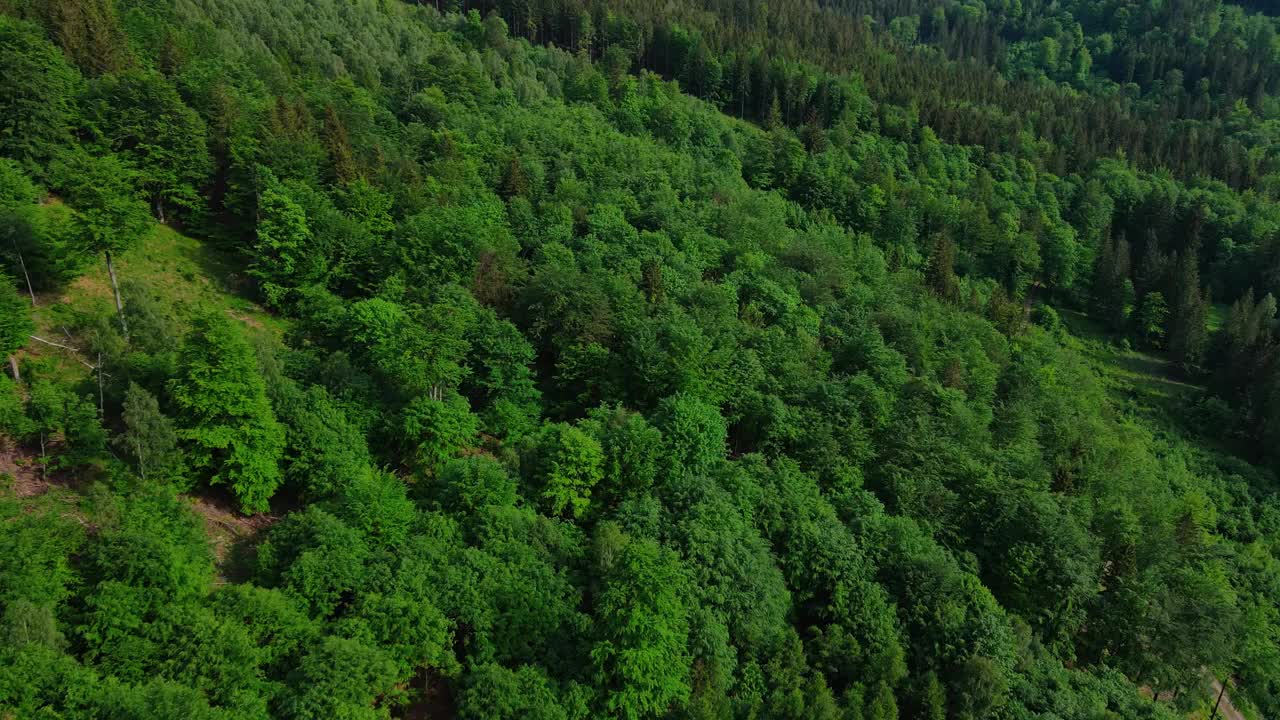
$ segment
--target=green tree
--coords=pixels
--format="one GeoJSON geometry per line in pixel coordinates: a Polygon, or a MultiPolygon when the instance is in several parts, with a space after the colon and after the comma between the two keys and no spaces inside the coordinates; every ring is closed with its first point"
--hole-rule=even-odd
{"type": "Polygon", "coordinates": [[[43,32],[35,25],[17,20],[7,15],[0,15],[0,64],[6,71],[0,81],[0,155],[17,160],[28,170],[41,176],[49,161],[71,142],[70,127],[75,115],[75,97],[80,85],[80,78],[56,47],[45,40],[43,32]]]}
{"type": "Polygon", "coordinates": [[[684,470],[696,474],[708,473],[724,458],[726,451],[727,430],[726,423],[717,408],[687,394],[677,394],[663,400],[659,405],[657,423],[664,436],[667,446],[667,455],[673,471],[684,470]]]}
{"type": "Polygon", "coordinates": [[[1169,310],[1163,294],[1157,291],[1148,293],[1142,300],[1141,306],[1136,314],[1139,334],[1144,341],[1156,347],[1163,347],[1169,318],[1169,310]]]}
{"type": "Polygon", "coordinates": [[[279,464],[284,450],[284,430],[277,421],[266,394],[265,384],[258,370],[253,350],[229,321],[214,314],[203,314],[197,317],[179,352],[177,375],[169,382],[168,390],[178,414],[179,436],[183,441],[192,467],[207,472],[211,484],[228,484],[246,513],[262,512],[268,509],[268,502],[282,480],[279,464]]]}
{"type": "Polygon", "coordinates": [[[958,294],[958,286],[954,271],[955,251],[950,235],[943,233],[936,238],[927,271],[927,282],[932,290],[945,300],[954,301],[958,294]]]}
{"type": "Polygon", "coordinates": [[[304,720],[323,717],[338,720],[378,720],[387,716],[384,708],[378,708],[376,701],[391,692],[398,678],[394,662],[380,649],[355,639],[327,636],[309,649],[289,678],[290,691],[280,703],[283,717],[304,720]]]}
{"type": "Polygon", "coordinates": [[[181,460],[178,450],[178,437],[171,420],[161,413],[158,402],[147,390],[131,381],[125,395],[122,414],[125,431],[115,439],[115,445],[133,457],[141,478],[170,479],[180,472],[181,460]]]}
{"type": "Polygon", "coordinates": [[[258,219],[254,249],[254,260],[248,272],[262,283],[263,293],[271,305],[280,306],[289,290],[321,278],[324,258],[316,252],[305,212],[290,196],[285,187],[265,170],[265,186],[258,198],[258,219]]]}
{"type": "Polygon", "coordinates": [[[425,473],[433,473],[461,450],[474,441],[479,429],[478,421],[465,397],[451,391],[439,399],[429,396],[417,396],[402,411],[402,433],[411,448],[417,467],[425,473]]]}
{"type": "Polygon", "coordinates": [[[566,515],[573,518],[581,518],[589,507],[592,491],[602,478],[604,457],[599,442],[581,429],[564,423],[547,426],[539,441],[538,452],[540,503],[551,516],[566,515]]]}
{"type": "Polygon", "coordinates": [[[283,473],[285,482],[302,493],[306,499],[320,499],[340,493],[348,484],[369,474],[373,463],[364,433],[356,426],[340,404],[321,386],[312,386],[303,391],[292,381],[284,377],[270,379],[268,393],[278,418],[286,428],[286,441],[283,473]]]}
{"type": "Polygon", "coordinates": [[[631,538],[603,570],[604,588],[595,601],[594,613],[598,640],[590,652],[598,680],[605,693],[603,704],[609,716],[631,720],[663,716],[671,708],[685,703],[689,699],[691,662],[687,644],[689,630],[688,609],[684,604],[687,580],[676,555],[651,540],[631,538]]]}
{"type": "Polygon", "coordinates": [[[1208,303],[1200,282],[1198,253],[1194,246],[1179,257],[1176,268],[1176,278],[1175,301],[1170,313],[1168,345],[1171,358],[1184,367],[1198,366],[1203,358],[1208,341],[1206,323],[1206,308],[1208,303]]]}
{"type": "Polygon", "coordinates": [[[105,75],[91,82],[83,104],[84,121],[98,136],[97,140],[108,149],[128,159],[137,173],[138,185],[150,200],[153,209],[160,222],[166,222],[166,208],[172,206],[193,212],[203,204],[199,193],[214,168],[208,150],[206,125],[203,119],[183,102],[174,86],[167,78],[153,71],[131,70],[120,73],[105,75]]]}
{"type": "Polygon", "coordinates": [[[126,66],[131,60],[128,44],[117,17],[115,4],[109,0],[46,0],[38,5],[41,18],[65,54],[86,74],[95,75],[118,70],[126,66]]]}
{"type": "Polygon", "coordinates": [[[81,150],[68,154],[53,170],[56,185],[63,189],[74,210],[79,233],[84,247],[93,253],[100,253],[104,255],[122,330],[128,337],[128,328],[113,258],[136,245],[148,228],[149,216],[145,205],[138,197],[136,186],[137,173],[116,155],[93,156],[81,150]]]}
{"type": "Polygon", "coordinates": [[[464,689],[459,700],[458,716],[467,720],[569,720],[570,716],[563,705],[554,683],[536,666],[525,665],[513,670],[497,664],[486,664],[473,669],[467,674],[464,689]]]}

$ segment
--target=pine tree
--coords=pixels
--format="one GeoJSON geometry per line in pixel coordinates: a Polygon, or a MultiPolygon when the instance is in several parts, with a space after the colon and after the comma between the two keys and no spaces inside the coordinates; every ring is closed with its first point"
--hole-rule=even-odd
{"type": "Polygon", "coordinates": [[[345,126],[334,107],[330,105],[325,108],[325,117],[322,133],[328,152],[335,181],[340,184],[345,184],[355,180],[360,174],[353,153],[345,126]]]}
{"type": "Polygon", "coordinates": [[[1200,284],[1197,254],[1193,248],[1182,253],[1177,264],[1176,300],[1170,314],[1169,351],[1172,359],[1184,367],[1196,366],[1202,360],[1207,339],[1206,322],[1206,298],[1200,284]]]}
{"type": "Polygon", "coordinates": [[[1093,310],[1097,317],[1115,330],[1122,328],[1126,320],[1128,291],[1126,285],[1129,279],[1129,247],[1127,241],[1112,239],[1105,243],[1096,261],[1092,292],[1093,310]]]}
{"type": "Polygon", "coordinates": [[[1167,303],[1162,293],[1156,291],[1147,293],[1143,298],[1137,316],[1137,331],[1142,340],[1155,347],[1162,347],[1167,334],[1166,328],[1168,324],[1169,314],[1167,303]]]}
{"type": "Polygon", "coordinates": [[[955,256],[954,245],[948,233],[939,233],[935,241],[926,276],[929,287],[941,298],[948,301],[953,301],[957,298],[959,290],[954,270],[954,264],[955,256]]]}

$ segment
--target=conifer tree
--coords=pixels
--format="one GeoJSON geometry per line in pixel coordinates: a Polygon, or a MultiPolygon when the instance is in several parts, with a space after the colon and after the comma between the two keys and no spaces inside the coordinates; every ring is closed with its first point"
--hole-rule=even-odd
{"type": "Polygon", "coordinates": [[[1207,339],[1206,322],[1206,310],[1207,300],[1200,284],[1197,254],[1193,248],[1183,253],[1177,262],[1176,299],[1172,309],[1169,337],[1169,351],[1172,359],[1184,367],[1198,365],[1202,359],[1207,339]]]}
{"type": "Polygon", "coordinates": [[[939,234],[935,241],[927,272],[927,280],[930,288],[941,298],[948,301],[954,301],[958,295],[959,290],[954,270],[955,249],[949,234],[944,232],[939,234]]]}

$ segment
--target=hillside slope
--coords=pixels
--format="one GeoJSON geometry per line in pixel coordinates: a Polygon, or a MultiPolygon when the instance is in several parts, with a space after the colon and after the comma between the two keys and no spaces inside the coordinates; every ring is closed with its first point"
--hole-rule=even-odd
{"type": "MultiPolygon", "coordinates": [[[[1018,123],[988,128],[990,143],[959,144],[931,91],[956,65],[888,94],[850,74],[818,73],[778,12],[680,1],[670,15],[726,26],[704,42],[638,3],[507,4],[491,15],[376,0],[60,0],[0,3],[0,66],[19,70],[0,76],[0,261],[15,281],[0,283],[0,350],[17,358],[22,380],[0,379],[0,435],[44,484],[0,493],[0,717],[131,718],[791,719],[852,720],[1165,720],[1208,713],[1214,678],[1229,680],[1235,707],[1259,718],[1280,709],[1280,500],[1275,490],[1280,331],[1267,266],[1278,210],[1265,191],[1172,177],[1108,155],[1055,166],[1061,152],[1018,123]],[[751,52],[751,38],[770,33],[772,54],[751,52]],[[34,312],[21,294],[27,277],[39,291],[34,312]],[[108,261],[124,298],[117,314],[108,261]]],[[[887,64],[933,52],[897,18],[864,34],[887,64]]],[[[1025,85],[1071,101],[1109,88],[1049,79],[1025,85]]],[[[1088,7],[1028,3],[1022,21],[1088,7]]],[[[1263,157],[1232,183],[1250,185],[1269,172],[1263,157]]],[[[990,96],[994,112],[1021,95],[990,96]]]]}

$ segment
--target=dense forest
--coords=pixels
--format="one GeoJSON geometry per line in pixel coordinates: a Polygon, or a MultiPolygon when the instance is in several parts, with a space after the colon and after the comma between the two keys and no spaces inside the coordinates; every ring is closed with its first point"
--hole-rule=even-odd
{"type": "Polygon", "coordinates": [[[1270,3],[1215,0],[110,0],[0,0],[0,406],[0,719],[373,719],[1110,720],[1280,716],[1280,15],[1270,3]]]}

